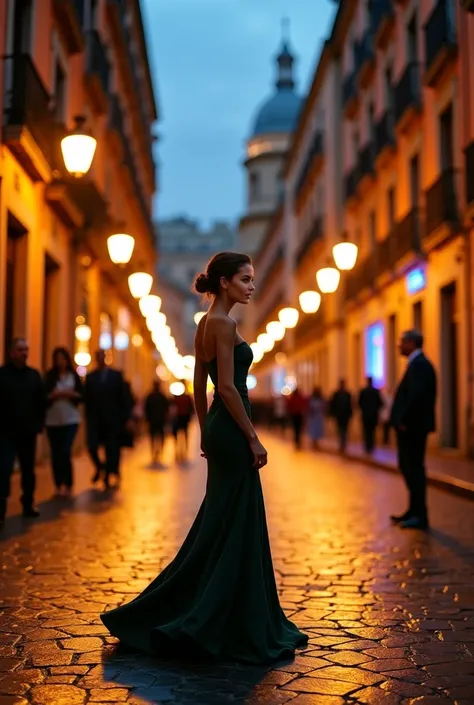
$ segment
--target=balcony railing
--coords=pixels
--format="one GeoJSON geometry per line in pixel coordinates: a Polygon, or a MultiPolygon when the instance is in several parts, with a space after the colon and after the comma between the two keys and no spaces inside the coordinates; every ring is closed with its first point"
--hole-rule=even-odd
{"type": "Polygon", "coordinates": [[[110,66],[107,58],[106,51],[98,32],[95,29],[88,32],[87,42],[86,65],[86,73],[97,76],[104,95],[108,95],[109,91],[110,66]]]}
{"type": "Polygon", "coordinates": [[[465,185],[466,201],[468,205],[474,205],[474,141],[472,141],[465,151],[465,185]]]}
{"type": "Polygon", "coordinates": [[[448,169],[443,172],[439,178],[426,192],[426,208],[425,235],[428,236],[434,232],[438,227],[445,223],[457,223],[459,219],[458,180],[458,171],[454,169],[448,169]]]}
{"type": "Polygon", "coordinates": [[[454,15],[455,15],[454,0],[437,0],[436,4],[425,26],[426,70],[428,83],[431,84],[435,79],[438,73],[439,65],[446,59],[446,53],[456,52],[457,48],[457,44],[454,15]]]}
{"type": "Polygon", "coordinates": [[[398,261],[408,254],[413,251],[418,252],[420,249],[420,213],[418,207],[413,207],[402,220],[398,222],[396,226],[394,243],[393,248],[393,253],[394,261],[398,261]]]}
{"type": "Polygon", "coordinates": [[[298,196],[299,196],[306,183],[308,175],[313,165],[314,161],[323,154],[323,135],[321,130],[316,130],[313,141],[297,183],[296,192],[298,196]]]}
{"type": "Polygon", "coordinates": [[[120,103],[117,96],[113,93],[110,97],[109,127],[117,132],[122,139],[124,136],[124,126],[123,115],[120,103]]]}
{"type": "Polygon", "coordinates": [[[401,119],[407,110],[411,109],[418,110],[421,103],[421,92],[420,67],[418,63],[413,62],[408,64],[405,70],[395,88],[395,116],[397,124],[401,119]]]}
{"type": "Polygon", "coordinates": [[[376,142],[375,153],[378,157],[384,149],[392,147],[395,143],[394,130],[394,120],[392,111],[386,111],[377,124],[376,129],[376,142]]]}
{"type": "Polygon", "coordinates": [[[344,180],[344,200],[347,201],[355,196],[359,179],[359,167],[355,166],[350,172],[345,175],[344,180]]]}
{"type": "Polygon", "coordinates": [[[56,122],[50,107],[50,96],[37,72],[30,56],[26,54],[6,56],[4,60],[5,92],[3,128],[4,126],[4,138],[8,142],[8,136],[5,132],[6,128],[15,128],[19,131],[25,127],[32,136],[52,169],[57,168],[59,161],[59,129],[63,129],[56,122]]]}
{"type": "Polygon", "coordinates": [[[388,271],[394,266],[394,248],[395,230],[392,230],[385,238],[377,243],[376,258],[376,275],[379,276],[388,271]]]}
{"type": "Polygon", "coordinates": [[[298,249],[296,259],[298,265],[302,261],[310,248],[316,240],[321,240],[323,236],[323,220],[321,216],[317,216],[313,224],[304,237],[298,249]]]}

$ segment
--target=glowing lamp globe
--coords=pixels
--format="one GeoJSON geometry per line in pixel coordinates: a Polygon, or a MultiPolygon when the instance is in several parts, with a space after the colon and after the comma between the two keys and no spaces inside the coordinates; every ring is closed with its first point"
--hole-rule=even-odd
{"type": "Polygon", "coordinates": [[[121,330],[116,332],[114,339],[114,346],[116,350],[122,351],[127,349],[129,345],[129,334],[125,331],[121,330]]]}
{"type": "Polygon", "coordinates": [[[316,281],[321,292],[326,294],[333,293],[337,290],[340,280],[340,273],[337,268],[328,266],[317,271],[316,276],[316,281]]]}
{"type": "Polygon", "coordinates": [[[91,360],[91,356],[90,353],[86,352],[77,352],[75,355],[74,360],[76,364],[80,367],[86,367],[90,364],[91,360]]]}
{"type": "Polygon", "coordinates": [[[181,382],[174,382],[170,385],[169,389],[170,393],[174,396],[180,396],[184,394],[185,392],[185,387],[183,383],[181,382]]]}
{"type": "Polygon", "coordinates": [[[162,301],[160,297],[156,295],[148,294],[150,295],[145,296],[139,300],[139,307],[142,314],[145,318],[159,312],[161,305],[162,301]]]}
{"type": "Polygon", "coordinates": [[[143,343],[143,338],[140,334],[136,333],[132,337],[131,341],[133,346],[137,348],[141,347],[143,343]]]}
{"type": "Polygon", "coordinates": [[[75,331],[75,335],[76,339],[80,342],[88,342],[91,338],[91,328],[85,324],[81,324],[76,327],[75,331]]]}
{"type": "Polygon", "coordinates": [[[99,348],[103,350],[110,350],[112,347],[112,337],[109,331],[104,331],[100,334],[99,339],[99,348]]]}
{"type": "Polygon", "coordinates": [[[76,124],[74,129],[61,140],[61,149],[64,162],[67,171],[72,175],[79,178],[85,175],[90,169],[96,149],[97,143],[96,139],[84,129],[85,119],[82,115],[74,118],[76,124]]]}
{"type": "Polygon", "coordinates": [[[299,318],[299,314],[298,310],[292,307],[286,307],[281,309],[278,315],[279,320],[286,329],[296,327],[299,318]]]}
{"type": "Polygon", "coordinates": [[[136,272],[129,276],[128,280],[130,291],[133,297],[137,299],[140,299],[149,294],[153,283],[153,278],[150,274],[143,272],[136,272]]]}
{"type": "Polygon", "coordinates": [[[338,269],[342,271],[348,271],[353,269],[356,263],[358,254],[358,247],[354,243],[348,242],[342,242],[335,245],[332,250],[335,263],[338,269]]]}
{"type": "Polygon", "coordinates": [[[257,385],[257,380],[255,376],[253,375],[248,375],[247,378],[247,382],[246,382],[248,390],[254,390],[257,385]]]}
{"type": "Polygon", "coordinates": [[[194,316],[194,321],[196,325],[198,325],[202,318],[206,315],[205,312],[204,312],[200,311],[202,312],[197,312],[194,316]]]}
{"type": "Polygon", "coordinates": [[[286,330],[284,325],[279,321],[272,321],[266,325],[266,330],[267,334],[275,341],[279,341],[283,339],[285,335],[286,330]]]}
{"type": "Polygon", "coordinates": [[[261,347],[258,343],[252,343],[250,346],[252,350],[253,356],[253,363],[257,363],[261,361],[263,359],[264,353],[264,352],[261,347]]]}
{"type": "Polygon", "coordinates": [[[319,292],[309,290],[301,293],[299,299],[300,306],[303,312],[307,314],[315,313],[319,310],[321,302],[321,296],[319,292]]]}
{"type": "Polygon", "coordinates": [[[146,323],[148,330],[158,330],[163,328],[166,324],[166,315],[161,312],[154,312],[147,316],[146,323]]]}
{"type": "Polygon", "coordinates": [[[267,333],[261,333],[257,338],[257,342],[258,344],[264,352],[268,352],[272,350],[274,346],[275,342],[267,333]]]}
{"type": "Polygon", "coordinates": [[[114,264],[121,265],[127,264],[131,259],[134,248],[135,242],[134,238],[130,235],[122,233],[117,233],[107,238],[107,245],[110,259],[114,264]]]}

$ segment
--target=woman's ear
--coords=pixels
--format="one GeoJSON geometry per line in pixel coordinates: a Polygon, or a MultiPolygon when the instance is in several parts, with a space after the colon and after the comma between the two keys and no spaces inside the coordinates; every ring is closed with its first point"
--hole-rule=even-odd
{"type": "Polygon", "coordinates": [[[225,277],[221,277],[220,280],[220,284],[223,289],[226,290],[228,289],[228,281],[225,277]]]}

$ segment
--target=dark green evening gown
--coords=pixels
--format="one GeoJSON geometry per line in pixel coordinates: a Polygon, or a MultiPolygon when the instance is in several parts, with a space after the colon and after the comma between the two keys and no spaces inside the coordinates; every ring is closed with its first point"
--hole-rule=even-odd
{"type": "MultiPolygon", "coordinates": [[[[306,644],[307,638],[285,615],[279,604],[273,568],[259,471],[252,467],[253,458],[246,438],[216,393],[203,427],[203,442],[208,459],[208,475],[205,497],[192,527],[176,557],[142,593],[129,603],[101,615],[104,624],[122,643],[136,649],[164,656],[195,655],[255,664],[265,664],[294,655],[295,648],[306,644]]],[[[247,374],[252,361],[252,351],[244,341],[235,347],[235,384],[250,415],[250,408],[246,384],[247,374]]],[[[217,365],[215,360],[209,363],[209,373],[217,390],[217,365]]]]}

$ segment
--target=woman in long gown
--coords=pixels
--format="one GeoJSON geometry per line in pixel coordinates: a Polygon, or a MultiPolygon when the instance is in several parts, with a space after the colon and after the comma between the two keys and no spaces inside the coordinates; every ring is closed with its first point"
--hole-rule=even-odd
{"type": "Polygon", "coordinates": [[[254,290],[254,273],[250,257],[235,253],[220,253],[211,259],[205,273],[199,274],[195,281],[196,292],[209,295],[212,300],[208,313],[199,323],[195,341],[196,360],[194,378],[195,406],[201,429],[201,450],[208,463],[206,494],[194,523],[177,556],[141,594],[129,603],[101,615],[104,625],[125,644],[137,649],[162,655],[197,655],[254,664],[265,664],[294,655],[296,647],[306,645],[307,638],[284,614],[279,602],[272,563],[259,470],[267,464],[267,454],[251,422],[246,379],[252,360],[252,349],[236,332],[236,322],[228,315],[235,303],[248,304],[254,290]],[[209,374],[217,390],[208,411],[206,389],[209,374]]]}

